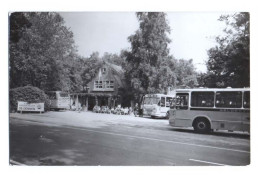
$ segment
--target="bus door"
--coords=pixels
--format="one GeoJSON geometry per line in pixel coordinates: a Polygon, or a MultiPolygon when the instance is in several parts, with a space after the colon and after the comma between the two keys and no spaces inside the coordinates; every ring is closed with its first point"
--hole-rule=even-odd
{"type": "Polygon", "coordinates": [[[160,104],[160,112],[163,113],[167,113],[168,109],[166,106],[166,97],[161,97],[160,104]]]}
{"type": "Polygon", "coordinates": [[[242,127],[243,131],[248,131],[249,133],[250,129],[250,91],[245,91],[243,97],[243,105],[244,111],[242,113],[242,127]]]}
{"type": "Polygon", "coordinates": [[[186,110],[188,109],[189,101],[189,94],[187,93],[177,93],[176,96],[176,109],[181,109],[186,110]]]}
{"type": "Polygon", "coordinates": [[[219,113],[215,113],[214,115],[215,115],[213,119],[215,121],[219,121],[220,129],[226,129],[234,131],[242,131],[243,129],[243,124],[242,120],[244,113],[243,114],[242,103],[242,91],[217,91],[216,93],[216,97],[215,104],[216,108],[220,109],[219,113]]]}

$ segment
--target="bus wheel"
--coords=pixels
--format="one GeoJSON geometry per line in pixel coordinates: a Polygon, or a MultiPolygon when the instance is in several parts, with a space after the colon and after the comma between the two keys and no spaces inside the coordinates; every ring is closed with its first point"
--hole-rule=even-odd
{"type": "Polygon", "coordinates": [[[206,133],[210,131],[210,124],[208,120],[204,118],[200,118],[196,119],[193,125],[195,131],[199,133],[206,133]]]}

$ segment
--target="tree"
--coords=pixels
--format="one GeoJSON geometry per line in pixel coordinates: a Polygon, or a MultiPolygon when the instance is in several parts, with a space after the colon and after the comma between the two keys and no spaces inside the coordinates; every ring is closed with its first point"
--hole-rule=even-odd
{"type": "Polygon", "coordinates": [[[197,73],[195,68],[193,64],[193,60],[192,59],[186,60],[182,59],[178,59],[176,65],[177,65],[175,70],[177,79],[177,83],[176,87],[187,87],[192,88],[198,85],[197,77],[197,73]]]}
{"type": "Polygon", "coordinates": [[[102,58],[103,60],[116,65],[123,67],[125,67],[126,63],[126,61],[124,55],[124,50],[122,50],[120,55],[114,54],[112,54],[105,52],[103,57],[102,58]]]}
{"type": "Polygon", "coordinates": [[[216,40],[218,45],[212,48],[208,52],[209,59],[207,65],[208,71],[206,79],[207,81],[206,85],[209,87],[229,87],[227,86],[236,87],[250,87],[250,67],[249,69],[250,61],[250,57],[249,50],[250,46],[249,19],[249,13],[239,13],[232,15],[221,16],[219,20],[225,22],[227,26],[224,30],[226,35],[223,37],[217,37],[216,40]]]}
{"type": "Polygon", "coordinates": [[[36,13],[29,12],[27,13],[12,13],[10,17],[10,39],[9,43],[10,57],[10,88],[28,85],[35,86],[44,90],[68,90],[70,82],[67,78],[69,77],[69,62],[76,58],[76,48],[74,44],[73,34],[65,25],[63,18],[57,13],[40,12],[36,13]]]}
{"type": "Polygon", "coordinates": [[[83,66],[82,70],[81,77],[83,81],[83,86],[85,86],[94,78],[97,73],[99,69],[102,65],[102,59],[100,57],[98,52],[93,52],[90,56],[89,58],[85,58],[83,62],[83,66]]]}
{"type": "Polygon", "coordinates": [[[170,28],[166,19],[166,14],[157,12],[139,12],[136,14],[140,24],[139,28],[135,34],[131,35],[128,39],[131,44],[131,51],[124,52],[127,61],[126,66],[126,70],[125,75],[127,83],[129,89],[136,98],[140,97],[141,94],[152,93],[165,92],[168,86],[174,84],[175,78],[172,74],[171,68],[169,68],[168,62],[170,62],[168,45],[170,41],[169,37],[166,35],[170,33],[170,28]]]}

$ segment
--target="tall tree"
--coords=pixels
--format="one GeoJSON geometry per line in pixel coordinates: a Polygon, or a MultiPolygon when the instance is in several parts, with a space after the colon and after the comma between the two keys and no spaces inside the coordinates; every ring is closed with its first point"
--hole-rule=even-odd
{"type": "Polygon", "coordinates": [[[27,85],[29,84],[40,88],[44,90],[62,90],[67,89],[69,83],[66,79],[69,74],[69,69],[64,69],[65,65],[69,65],[68,62],[75,57],[76,48],[75,47],[73,38],[73,34],[65,25],[63,18],[57,13],[40,12],[36,13],[29,12],[27,13],[12,13],[10,17],[10,40],[9,44],[10,56],[10,87],[17,87],[27,85]],[[21,18],[23,22],[20,22],[21,18]]]}
{"type": "Polygon", "coordinates": [[[120,54],[121,55],[113,54],[112,54],[105,52],[102,58],[103,60],[116,65],[123,67],[125,67],[126,61],[124,55],[123,56],[124,51],[122,50],[120,54]]]}
{"type": "Polygon", "coordinates": [[[216,40],[218,45],[210,49],[208,52],[209,59],[207,63],[208,73],[206,79],[207,80],[206,85],[209,87],[229,87],[227,86],[236,87],[249,87],[250,83],[250,67],[249,69],[250,61],[250,56],[249,52],[250,44],[250,35],[249,30],[250,24],[249,17],[249,13],[238,13],[231,15],[221,16],[219,20],[225,22],[227,26],[224,31],[226,35],[223,37],[217,37],[216,40]]]}
{"type": "Polygon", "coordinates": [[[176,87],[187,87],[192,88],[197,86],[198,84],[197,77],[197,73],[195,68],[193,64],[193,60],[191,59],[188,60],[180,59],[176,61],[176,67],[175,71],[177,79],[177,83],[176,87]]]}
{"type": "Polygon", "coordinates": [[[125,76],[129,88],[137,99],[141,94],[152,93],[165,92],[168,86],[174,84],[175,79],[172,75],[171,69],[167,63],[171,60],[168,56],[169,52],[168,45],[171,42],[167,34],[171,33],[170,32],[170,28],[166,19],[166,14],[158,12],[139,12],[135,14],[140,24],[139,28],[135,34],[131,35],[128,39],[131,44],[131,51],[125,53],[127,63],[125,76]]]}

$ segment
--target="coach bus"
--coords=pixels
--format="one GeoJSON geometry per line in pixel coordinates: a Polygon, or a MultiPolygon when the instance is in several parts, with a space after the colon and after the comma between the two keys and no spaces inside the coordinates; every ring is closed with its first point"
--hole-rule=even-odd
{"type": "Polygon", "coordinates": [[[49,96],[50,102],[50,109],[53,110],[60,110],[69,109],[70,107],[70,98],[68,93],[60,91],[50,91],[45,93],[49,96]]]}
{"type": "Polygon", "coordinates": [[[250,131],[250,88],[221,88],[216,89],[208,88],[202,88],[200,89],[176,89],[176,97],[175,108],[169,111],[169,124],[174,127],[193,127],[195,131],[200,132],[208,132],[212,130],[218,130],[241,131],[250,131]]]}
{"type": "Polygon", "coordinates": [[[174,95],[156,94],[148,94],[143,97],[143,115],[146,116],[150,116],[153,118],[167,118],[168,112],[170,109],[171,103],[174,97],[174,95]]]}

